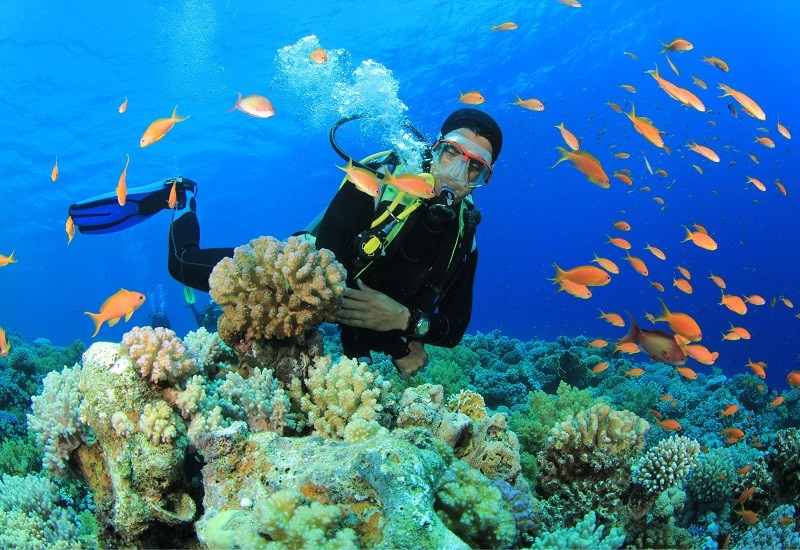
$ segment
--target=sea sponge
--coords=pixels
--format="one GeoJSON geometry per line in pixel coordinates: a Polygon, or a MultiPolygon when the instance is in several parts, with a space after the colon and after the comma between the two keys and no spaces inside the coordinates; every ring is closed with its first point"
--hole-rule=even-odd
{"type": "Polygon", "coordinates": [[[220,337],[230,345],[241,340],[280,339],[296,336],[324,321],[333,321],[345,288],[346,270],[335,258],[334,254],[326,249],[317,250],[304,238],[290,237],[284,242],[265,235],[235,249],[233,257],[223,259],[214,269],[209,279],[211,297],[224,309],[218,325],[220,337]]]}
{"type": "Polygon", "coordinates": [[[183,343],[174,331],[161,327],[154,328],[146,326],[144,327],[135,327],[129,332],[123,335],[121,348],[123,352],[130,356],[136,367],[144,378],[156,384],[163,384],[178,386],[198,371],[197,361],[187,351],[183,343]]]}

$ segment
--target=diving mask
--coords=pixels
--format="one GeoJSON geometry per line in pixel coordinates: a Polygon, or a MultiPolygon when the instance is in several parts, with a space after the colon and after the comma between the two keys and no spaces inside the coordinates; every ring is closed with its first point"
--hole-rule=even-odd
{"type": "Polygon", "coordinates": [[[476,188],[485,185],[489,180],[492,174],[491,160],[492,156],[489,152],[457,131],[453,131],[447,134],[435,143],[433,147],[433,168],[441,175],[450,177],[455,181],[472,188],[476,188]]]}

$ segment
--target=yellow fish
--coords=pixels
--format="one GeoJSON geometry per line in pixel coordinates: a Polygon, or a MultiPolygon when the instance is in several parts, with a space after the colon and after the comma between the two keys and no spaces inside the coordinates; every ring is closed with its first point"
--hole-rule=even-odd
{"type": "Polygon", "coordinates": [[[0,267],[3,267],[11,263],[16,263],[17,261],[14,257],[14,251],[12,251],[10,255],[6,256],[0,254],[0,267]]]}
{"type": "Polygon", "coordinates": [[[108,321],[108,326],[115,326],[123,316],[127,322],[135,310],[139,308],[145,301],[145,297],[142,293],[129,291],[121,288],[119,291],[110,297],[101,305],[99,313],[83,312],[90,317],[95,325],[95,330],[92,337],[96,336],[104,322],[108,321]]]}
{"type": "Polygon", "coordinates": [[[171,130],[175,123],[183,121],[190,117],[181,117],[177,115],[177,105],[169,118],[160,118],[152,122],[148,127],[140,140],[140,147],[145,147],[163,138],[169,130],[171,130]]]}

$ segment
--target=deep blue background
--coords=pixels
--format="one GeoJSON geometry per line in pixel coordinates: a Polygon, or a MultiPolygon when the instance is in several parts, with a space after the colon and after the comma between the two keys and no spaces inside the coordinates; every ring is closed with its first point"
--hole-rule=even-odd
{"type": "MultiPolygon", "coordinates": [[[[443,118],[458,106],[459,91],[480,90],[487,100],[483,106],[504,128],[505,144],[491,184],[475,193],[485,217],[479,232],[480,262],[471,332],[497,330],[520,339],[584,335],[617,339],[625,332],[596,319],[599,310],[634,313],[645,328],[644,311],[658,313],[658,295],[674,310],[693,314],[706,335],[702,343],[721,354],[717,364],[729,374],[743,372],[748,358],[769,363],[770,383],[784,385],[786,372],[798,367],[800,292],[796,201],[800,170],[791,146],[800,136],[800,116],[797,105],[800,9],[786,2],[712,0],[694,3],[587,0],[579,10],[555,1],[512,2],[408,0],[387,2],[141,2],[113,8],[99,4],[11,0],[0,4],[0,254],[15,250],[19,263],[0,269],[0,325],[29,339],[45,337],[59,344],[90,337],[93,325],[83,312],[93,310],[120,287],[153,295],[161,284],[173,327],[183,334],[195,325],[184,307],[181,288],[166,272],[167,212],[123,233],[94,237],[79,235],[67,247],[64,223],[69,203],[113,189],[129,153],[129,188],[181,173],[200,182],[199,210],[205,246],[234,246],[266,233],[282,238],[302,227],[327,204],[341,179],[340,160],[327,144],[327,130],[360,84],[377,112],[404,116],[433,141],[443,118]],[[569,268],[590,261],[594,253],[616,260],[623,272],[585,302],[554,291],[552,261],[569,268]],[[601,190],[564,162],[553,169],[561,139],[554,125],[563,121],[610,173],[625,166],[634,172],[631,188],[613,178],[611,190],[601,190]],[[277,51],[313,34],[333,58],[319,75],[281,64],[277,51]],[[725,278],[729,293],[791,298],[798,308],[755,306],[743,318],[718,305],[721,293],[707,277],[712,272],[725,278]],[[661,296],[606,243],[606,234],[626,237],[667,291],[661,296]],[[669,156],[633,131],[628,118],[609,109],[606,100],[653,119],[674,155],[669,156]],[[710,112],[698,113],[669,98],[645,72],[657,63],[665,78],[698,94],[710,112]],[[742,113],[734,119],[716,86],[721,81],[750,95],[768,114],[763,123],[742,113]],[[229,111],[238,92],[262,94],[274,100],[277,116],[264,121],[229,111]],[[169,116],[175,104],[187,119],[156,144],[140,150],[138,140],[152,119],[169,116]],[[712,253],[685,242],[681,225],[705,224],[720,246],[712,253]],[[679,36],[694,42],[694,50],[670,56],[682,75],[671,73],[658,43],[679,36]],[[692,270],[695,293],[688,297],[670,286],[678,263],[692,270]],[[723,159],[716,166],[685,148],[690,140],[713,147],[723,159]],[[723,342],[720,335],[732,323],[750,329],[751,341],[723,342]],[[511,104],[515,93],[544,101],[545,112],[529,112],[511,104]],[[352,71],[371,58],[383,73],[359,80],[352,71]],[[722,57],[731,66],[728,74],[702,62],[702,54],[722,57]],[[771,150],[753,142],[763,125],[778,146],[771,150]],[[489,32],[490,26],[511,19],[520,25],[515,32],[489,32]],[[642,156],[669,173],[665,179],[647,174],[642,156]],[[763,194],[744,182],[747,174],[761,179],[769,189],[763,194]],[[647,241],[669,256],[663,263],[642,249],[647,241]],[[797,135],[789,142],[776,133],[777,118],[797,135]],[[61,176],[54,184],[48,177],[57,154],[61,176]],[[621,218],[634,228],[624,235],[611,226],[621,218]],[[708,91],[693,85],[690,73],[708,82],[708,91]],[[789,196],[777,193],[775,177],[787,185],[789,196]],[[127,95],[128,111],[120,116],[116,109],[127,95]],[[622,82],[637,87],[635,95],[621,89],[622,82]],[[630,152],[630,160],[614,159],[618,151],[630,152]],[[750,151],[761,158],[757,166],[746,156],[750,151]],[[666,209],[652,200],[662,196],[666,209]]],[[[127,323],[103,328],[97,338],[115,341],[134,324],[145,324],[156,295],[127,323]]],[[[353,142],[353,149],[368,151],[384,146],[377,133],[353,142]]]]}

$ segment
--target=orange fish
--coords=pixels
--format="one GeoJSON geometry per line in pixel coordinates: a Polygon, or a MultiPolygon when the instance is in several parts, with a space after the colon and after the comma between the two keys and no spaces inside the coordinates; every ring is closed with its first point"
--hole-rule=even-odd
{"type": "Polygon", "coordinates": [[[491,26],[490,31],[509,31],[518,29],[518,25],[512,21],[508,21],[500,24],[491,26]]]}
{"type": "Polygon", "coordinates": [[[614,222],[614,224],[613,225],[615,229],[622,231],[630,231],[631,227],[629,223],[623,220],[619,220],[621,221],[614,222]]]}
{"type": "Polygon", "coordinates": [[[677,287],[681,291],[687,294],[692,294],[693,290],[692,286],[688,280],[684,279],[677,279],[673,277],[673,286],[677,287]]]}
{"type": "Polygon", "coordinates": [[[120,105],[118,109],[118,112],[121,114],[127,111],[127,106],[128,100],[126,96],[123,101],[120,105]]]}
{"type": "Polygon", "coordinates": [[[654,409],[648,409],[649,413],[650,411],[656,419],[661,419],[662,417],[661,413],[658,411],[654,409]]]}
{"type": "Polygon", "coordinates": [[[630,242],[622,238],[616,237],[613,238],[607,235],[609,240],[607,242],[615,246],[624,250],[630,250],[631,246],[630,242]]]}
{"type": "Polygon", "coordinates": [[[479,105],[484,103],[485,99],[483,95],[477,90],[473,90],[466,93],[459,92],[459,97],[458,102],[470,105],[479,105]]]}
{"type": "Polygon", "coordinates": [[[660,76],[657,65],[655,70],[649,70],[645,72],[649,74],[656,80],[659,85],[669,96],[683,104],[691,106],[701,112],[705,112],[705,107],[701,100],[694,94],[690,91],[680,87],[672,83],[660,76]]]}
{"type": "Polygon", "coordinates": [[[747,340],[751,339],[751,335],[748,330],[743,327],[736,327],[731,323],[730,331],[736,334],[741,338],[747,340]]]}
{"type": "Polygon", "coordinates": [[[641,376],[645,371],[641,368],[636,367],[638,368],[633,368],[629,370],[624,373],[626,376],[637,377],[641,376]]]}
{"type": "Polygon", "coordinates": [[[607,369],[609,365],[608,364],[607,362],[603,362],[596,364],[591,370],[591,375],[593,376],[607,369]]]}
{"type": "Polygon", "coordinates": [[[766,374],[765,370],[766,364],[762,362],[754,362],[750,359],[746,365],[746,366],[750,367],[754,374],[758,376],[759,378],[764,379],[766,378],[766,374]]]}
{"type": "Polygon", "coordinates": [[[372,171],[362,168],[354,166],[351,158],[346,167],[336,166],[346,173],[346,178],[356,186],[361,191],[371,196],[376,197],[380,195],[379,186],[375,175],[372,171]]]}
{"type": "Polygon", "coordinates": [[[724,305],[730,310],[738,314],[743,315],[747,313],[747,307],[744,301],[739,296],[733,295],[726,295],[723,290],[721,301],[718,305],[724,305]]]}
{"type": "Polygon", "coordinates": [[[664,286],[659,282],[655,281],[650,281],[649,284],[654,287],[657,291],[662,292],[666,291],[665,290],[664,286]]]}
{"type": "Polygon", "coordinates": [[[706,365],[713,365],[719,356],[719,352],[710,352],[706,347],[699,344],[690,344],[692,345],[687,345],[682,348],[687,356],[691,357],[700,363],[706,365]]]}
{"type": "Polygon", "coordinates": [[[750,488],[742,492],[739,497],[733,500],[738,503],[743,503],[753,496],[752,495],[755,493],[756,486],[751,486],[750,488]]]}
{"type": "Polygon", "coordinates": [[[555,262],[553,264],[556,270],[555,278],[548,279],[557,283],[567,280],[581,285],[590,286],[603,286],[609,283],[611,279],[610,275],[605,271],[595,266],[583,265],[565,271],[559,267],[555,262]]]}
{"type": "Polygon", "coordinates": [[[316,64],[325,64],[327,61],[327,55],[324,49],[320,48],[314,50],[309,54],[309,58],[316,64]]]}
{"type": "Polygon", "coordinates": [[[773,140],[768,137],[764,136],[756,136],[755,142],[756,142],[766,147],[771,148],[775,148],[775,144],[773,140]]]}
{"type": "Polygon", "coordinates": [[[601,348],[605,347],[609,344],[606,340],[602,339],[595,339],[588,343],[588,347],[595,348],[601,348]]]}
{"type": "Polygon", "coordinates": [[[624,327],[625,324],[624,321],[620,315],[616,313],[606,313],[600,310],[600,315],[597,319],[603,319],[612,325],[618,327],[624,327]]]}
{"type": "Polygon", "coordinates": [[[787,380],[788,384],[792,387],[800,387],[800,371],[796,370],[792,370],[787,376],[787,380]]]}
{"type": "MultiPolygon", "coordinates": [[[[690,281],[691,278],[691,274],[688,269],[682,266],[678,265],[676,267],[683,277],[690,281]]],[[[695,225],[696,229],[699,226],[695,225]]],[[[703,232],[705,231],[700,231],[703,232]]]]}
{"type": "Polygon", "coordinates": [[[791,139],[791,135],[789,131],[785,126],[781,124],[779,120],[778,120],[777,124],[777,128],[780,134],[786,139],[791,139]]]}
{"type": "Polygon", "coordinates": [[[567,6],[575,8],[581,8],[582,4],[577,0],[558,0],[560,4],[561,3],[567,6]]]}
{"type": "Polygon", "coordinates": [[[758,190],[764,192],[766,191],[766,187],[759,179],[749,176],[745,176],[747,180],[748,183],[752,183],[758,190]]]}
{"type": "Polygon", "coordinates": [[[653,360],[663,362],[675,366],[680,366],[685,364],[685,355],[678,345],[673,335],[659,330],[647,329],[643,330],[639,328],[633,317],[629,315],[630,319],[630,327],[628,332],[619,342],[624,343],[633,342],[640,345],[650,356],[653,360]]]}
{"type": "Polygon", "coordinates": [[[624,159],[630,158],[630,154],[626,152],[619,152],[614,154],[615,158],[624,159]]]}
{"type": "Polygon", "coordinates": [[[680,431],[682,428],[681,424],[678,421],[670,419],[663,420],[659,420],[658,423],[663,429],[671,431],[680,431]]]}
{"type": "Polygon", "coordinates": [[[424,177],[409,173],[395,175],[387,170],[386,175],[386,183],[393,186],[400,191],[404,192],[413,197],[428,199],[436,195],[434,187],[430,181],[424,177]]]}
{"type": "Polygon", "coordinates": [[[51,179],[54,183],[57,179],[59,174],[58,163],[58,158],[56,155],[54,167],[52,168],[51,175],[51,179]]]}
{"type": "Polygon", "coordinates": [[[6,336],[5,330],[0,327],[0,356],[7,357],[10,349],[10,346],[7,341],[6,336]]]}
{"type": "Polygon", "coordinates": [[[785,527],[795,522],[797,518],[792,518],[788,516],[784,516],[778,520],[778,524],[783,527],[785,527]]]}
{"type": "Polygon", "coordinates": [[[697,373],[693,369],[686,367],[679,367],[675,369],[678,374],[691,380],[697,380],[697,373]]]}
{"type": "Polygon", "coordinates": [[[638,353],[642,350],[636,342],[621,342],[615,346],[614,352],[619,351],[626,354],[634,354],[638,353]]]}
{"type": "Polygon", "coordinates": [[[754,117],[759,120],[766,120],[766,115],[756,102],[743,93],[736,90],[724,84],[720,83],[718,88],[726,92],[721,97],[731,96],[740,104],[747,114],[754,117]]]}
{"type": "Polygon", "coordinates": [[[673,399],[673,396],[669,394],[659,397],[660,402],[661,401],[664,402],[669,401],[673,399]]]}
{"type": "Polygon", "coordinates": [[[615,111],[619,113],[623,112],[622,108],[617,104],[609,101],[605,103],[615,111]]]}
{"type": "Polygon", "coordinates": [[[751,470],[751,465],[747,465],[735,471],[739,475],[743,475],[747,473],[751,470]]]}
{"type": "Polygon", "coordinates": [[[146,130],[140,140],[140,147],[146,147],[162,139],[170,129],[171,130],[175,123],[183,121],[190,117],[181,117],[177,115],[177,105],[169,118],[160,118],[151,123],[146,130]]]}
{"type": "Polygon", "coordinates": [[[145,297],[142,293],[129,291],[121,288],[119,291],[110,297],[101,305],[99,313],[84,312],[90,316],[95,326],[95,331],[92,337],[96,336],[104,322],[108,321],[108,326],[115,326],[123,316],[127,322],[132,315],[145,301],[145,297]]]}
{"type": "Polygon", "coordinates": [[[739,409],[738,405],[728,405],[726,408],[721,411],[719,416],[721,417],[725,416],[729,416],[737,412],[739,409]]]}
{"type": "Polygon", "coordinates": [[[127,191],[126,180],[126,173],[130,158],[129,155],[126,154],[127,159],[126,164],[119,178],[117,187],[116,188],[116,194],[119,206],[124,206],[126,202],[127,191]]]}
{"type": "Polygon", "coordinates": [[[787,195],[787,191],[785,187],[780,181],[780,180],[776,178],[775,183],[780,192],[785,196],[787,195]]]}
{"type": "Polygon", "coordinates": [[[687,226],[683,226],[686,230],[687,236],[682,242],[692,241],[697,246],[706,250],[712,251],[717,249],[718,246],[714,239],[706,233],[698,232],[692,232],[687,226]]]}
{"type": "Polygon", "coordinates": [[[660,53],[664,53],[670,51],[682,53],[689,50],[693,49],[693,44],[690,42],[682,38],[676,38],[667,44],[661,42],[663,48],[660,53]]]}
{"type": "Polygon", "coordinates": [[[618,274],[619,270],[618,266],[612,261],[606,258],[602,258],[594,254],[594,259],[591,261],[597,263],[604,269],[609,272],[613,274],[618,274]]]}
{"type": "Polygon", "coordinates": [[[243,97],[241,93],[237,92],[238,96],[236,103],[228,112],[231,112],[237,109],[253,117],[260,118],[268,118],[275,115],[275,110],[269,99],[261,95],[253,94],[243,97]]]}
{"type": "Polygon", "coordinates": [[[10,255],[6,256],[0,253],[0,267],[3,267],[8,265],[9,264],[13,263],[17,263],[17,261],[14,257],[14,251],[13,249],[10,255]]]}
{"type": "Polygon", "coordinates": [[[167,203],[168,208],[173,209],[175,208],[177,201],[177,190],[176,186],[177,182],[173,182],[168,198],[167,203]]]}
{"type": "Polygon", "coordinates": [[[621,84],[620,87],[632,93],[636,93],[636,89],[634,86],[627,84],[621,84]]]}
{"type": "Polygon", "coordinates": [[[732,427],[734,428],[729,428],[721,430],[723,434],[730,437],[741,438],[745,437],[745,433],[739,428],[732,427]]]}
{"type": "Polygon", "coordinates": [[[555,126],[555,128],[559,128],[562,138],[565,142],[573,151],[578,150],[580,145],[579,140],[565,127],[563,122],[555,126]]]}
{"type": "Polygon", "coordinates": [[[689,149],[703,156],[709,160],[716,163],[720,162],[720,158],[716,152],[709,148],[701,145],[699,145],[695,142],[692,142],[686,145],[689,149]]]}
{"type": "Polygon", "coordinates": [[[792,301],[784,296],[781,296],[780,299],[783,302],[785,306],[789,308],[793,308],[793,304],[792,301]]]}
{"type": "Polygon", "coordinates": [[[644,276],[648,276],[649,271],[645,263],[641,258],[632,256],[630,255],[629,251],[626,251],[626,257],[621,259],[627,260],[636,271],[640,274],[644,276]]]}
{"type": "Polygon", "coordinates": [[[617,178],[621,181],[627,185],[632,185],[632,181],[631,177],[623,173],[616,171],[612,175],[617,178]]]}
{"type": "Polygon", "coordinates": [[[555,148],[560,152],[561,156],[551,168],[552,169],[562,161],[567,160],[571,161],[574,167],[584,174],[589,181],[602,188],[606,189],[610,187],[610,179],[604,171],[599,160],[589,153],[583,150],[569,151],[560,146],[555,148]]]}
{"type": "Polygon", "coordinates": [[[518,105],[523,108],[534,111],[543,111],[545,107],[541,101],[535,98],[523,100],[519,95],[515,94],[517,100],[512,103],[514,105],[518,105]]]}
{"type": "Polygon", "coordinates": [[[702,339],[702,332],[699,326],[693,318],[687,314],[678,312],[674,313],[669,311],[664,301],[658,298],[662,305],[662,311],[661,315],[655,319],[656,322],[661,321],[667,322],[672,330],[677,333],[686,338],[692,342],[696,342],[702,339]]]}
{"type": "Polygon", "coordinates": [[[729,72],[729,67],[727,63],[721,59],[717,57],[712,56],[708,57],[704,55],[702,61],[707,63],[716,67],[724,72],[729,72]]]}
{"type": "Polygon", "coordinates": [[[573,282],[568,279],[559,281],[560,289],[556,292],[564,291],[573,296],[582,299],[588,299],[592,297],[592,293],[586,285],[573,282]]]}
{"type": "Polygon", "coordinates": [[[719,288],[724,289],[726,288],[726,284],[724,280],[722,278],[711,273],[709,277],[719,288]]]}
{"type": "Polygon", "coordinates": [[[702,80],[698,78],[693,75],[691,75],[691,77],[696,85],[703,89],[707,89],[707,84],[702,80]]]}
{"type": "Polygon", "coordinates": [[[649,251],[657,258],[661,260],[666,260],[666,256],[664,252],[660,249],[656,247],[649,245],[649,243],[646,243],[645,249],[649,251]]]}
{"type": "Polygon", "coordinates": [[[70,214],[66,220],[65,229],[68,236],[68,246],[74,237],[75,231],[75,227],[74,222],[70,214]]]}
{"type": "Polygon", "coordinates": [[[661,136],[661,131],[656,128],[649,119],[642,117],[637,117],[635,113],[635,107],[632,103],[632,109],[630,113],[625,113],[633,124],[636,131],[642,135],[649,141],[660,148],[664,148],[664,142],[661,136]]]}
{"type": "Polygon", "coordinates": [[[777,396],[770,404],[771,407],[776,407],[780,405],[785,401],[785,397],[781,395],[782,396],[777,396]]]}
{"type": "Polygon", "coordinates": [[[745,302],[746,301],[751,304],[754,305],[758,306],[763,305],[766,303],[764,298],[759,295],[755,294],[754,294],[745,298],[745,302]]]}
{"type": "Polygon", "coordinates": [[[752,510],[744,509],[744,506],[742,505],[741,509],[736,509],[735,512],[742,517],[743,521],[748,525],[753,526],[758,523],[758,518],[756,513],[752,510]]]}

